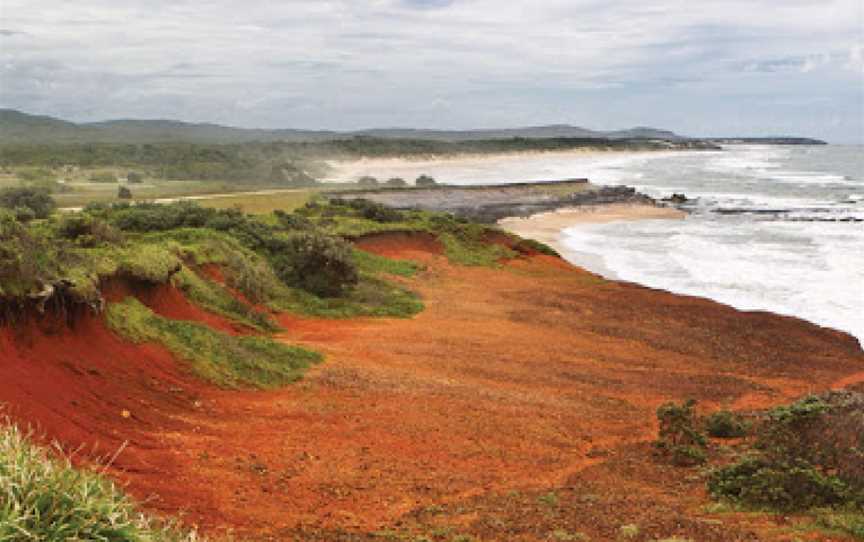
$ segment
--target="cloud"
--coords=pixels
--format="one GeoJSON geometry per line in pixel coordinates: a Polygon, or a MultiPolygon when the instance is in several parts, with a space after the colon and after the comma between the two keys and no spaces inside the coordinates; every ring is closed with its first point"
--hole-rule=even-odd
{"type": "MultiPolygon", "coordinates": [[[[760,111],[777,103],[798,104],[816,90],[831,103],[831,114],[846,109],[847,123],[830,128],[840,139],[861,131],[853,115],[861,110],[862,8],[856,0],[752,0],[603,2],[595,0],[540,0],[517,2],[490,0],[293,0],[289,2],[209,0],[59,1],[0,0],[0,11],[9,30],[0,53],[1,105],[84,120],[121,116],[166,117],[264,127],[350,128],[403,125],[442,127],[502,126],[562,122],[612,128],[651,123],[690,133],[740,131],[749,113],[754,120],[747,133],[761,132],[760,111]],[[716,105],[732,100],[737,112],[734,124],[716,105]]],[[[813,127],[803,108],[786,105],[789,130],[813,127]]]]}

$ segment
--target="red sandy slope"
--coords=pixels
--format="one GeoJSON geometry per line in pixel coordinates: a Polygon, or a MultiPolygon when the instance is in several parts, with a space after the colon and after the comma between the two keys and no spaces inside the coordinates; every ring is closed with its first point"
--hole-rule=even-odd
{"type": "MultiPolygon", "coordinates": [[[[759,313],[743,313],[709,301],[604,280],[544,255],[518,260],[499,270],[450,266],[428,240],[406,236],[383,236],[358,242],[362,248],[388,256],[422,260],[429,268],[410,284],[422,294],[427,309],[415,319],[331,321],[284,316],[285,340],[325,351],[328,360],[299,384],[274,392],[224,392],[192,382],[159,347],[127,345],[110,334],[96,318],[83,318],[72,330],[51,335],[33,324],[0,333],[4,355],[0,371],[0,401],[10,402],[19,417],[40,422],[49,434],[71,445],[99,443],[103,450],[126,438],[132,441],[114,473],[154,508],[168,512],[186,511],[188,520],[210,529],[230,529],[256,539],[341,540],[334,530],[374,530],[411,517],[402,515],[431,505],[462,502],[480,509],[509,492],[590,484],[596,493],[622,501],[584,524],[597,540],[623,516],[654,518],[658,530],[670,512],[695,515],[704,501],[698,492],[686,498],[658,482],[644,443],[655,434],[653,411],[662,401],[694,397],[706,408],[770,406],[862,375],[864,356],[851,337],[794,319],[759,313]]],[[[703,540],[746,540],[755,520],[745,518],[717,530],[683,529],[703,540]]],[[[451,520],[468,525],[487,518],[480,512],[451,520]]],[[[547,540],[548,532],[537,532],[511,540],[547,540]]],[[[547,521],[541,513],[528,523],[547,521]]]]}

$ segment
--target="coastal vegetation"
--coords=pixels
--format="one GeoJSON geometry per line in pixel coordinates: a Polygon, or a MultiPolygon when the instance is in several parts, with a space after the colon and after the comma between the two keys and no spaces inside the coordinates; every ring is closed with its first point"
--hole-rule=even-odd
{"type": "Polygon", "coordinates": [[[776,408],[766,414],[757,428],[752,452],[737,462],[720,468],[713,472],[708,482],[709,491],[714,497],[745,506],[792,512],[822,507],[847,508],[864,514],[864,394],[848,391],[838,391],[805,398],[790,405],[776,408]]]}
{"type": "Polygon", "coordinates": [[[737,450],[734,459],[709,470],[706,481],[708,492],[713,498],[736,509],[810,515],[812,527],[842,533],[864,540],[864,394],[852,391],[834,391],[806,397],[794,403],[751,415],[752,423],[745,422],[739,414],[726,410],[721,410],[703,418],[697,416],[692,399],[681,404],[667,403],[658,408],[659,436],[656,444],[662,455],[678,467],[690,467],[721,460],[702,431],[703,426],[710,437],[719,439],[746,438],[743,448],[737,450]]]}
{"type": "MultiPolygon", "coordinates": [[[[448,141],[355,137],[313,142],[278,142],[229,144],[174,143],[111,144],[107,143],[31,144],[22,143],[0,145],[0,168],[12,173],[22,180],[76,177],[81,171],[89,171],[86,179],[92,182],[114,183],[131,169],[135,171],[132,182],[145,178],[172,180],[219,180],[241,185],[260,184],[294,187],[312,186],[328,172],[328,160],[352,160],[365,157],[418,157],[519,152],[559,151],[579,149],[616,150],[648,150],[667,149],[668,145],[649,140],[612,140],[589,138],[558,138],[530,139],[524,138],[448,141]]],[[[362,178],[363,187],[381,184],[376,178],[362,178]]],[[[417,185],[435,184],[431,177],[421,176],[417,185]]],[[[401,179],[391,179],[390,186],[400,185],[401,179]]]]}
{"type": "MultiPolygon", "coordinates": [[[[724,511],[754,511],[791,517],[796,529],[862,537],[862,394],[835,391],[764,412],[721,410],[701,416],[702,402],[679,401],[682,387],[717,404],[775,383],[770,367],[806,366],[807,359],[837,346],[837,334],[765,314],[742,315],[703,300],[674,298],[676,311],[668,311],[668,294],[607,282],[542,256],[556,255],[550,248],[444,212],[400,210],[347,194],[307,196],[287,209],[251,214],[236,207],[204,207],[193,202],[92,204],[75,213],[56,213],[50,195],[30,187],[3,200],[0,218],[0,336],[17,364],[46,341],[87,340],[99,328],[120,346],[72,349],[65,342],[51,362],[26,363],[28,371],[58,364],[83,383],[79,390],[102,389],[129,366],[135,376],[74,426],[100,434],[135,438],[155,425],[145,417],[165,412],[203,431],[165,430],[170,455],[196,481],[218,472],[222,485],[206,496],[236,515],[238,495],[278,518],[287,513],[281,501],[296,487],[314,496],[297,504],[296,517],[322,505],[377,515],[367,502],[389,498],[387,481],[420,504],[397,519],[380,514],[368,523],[392,529],[344,531],[337,525],[285,527],[275,537],[315,541],[348,540],[726,540],[748,531],[737,519],[724,524],[724,511]],[[398,452],[435,463],[428,438],[431,428],[449,431],[455,441],[445,485],[391,459],[398,452]],[[492,473],[501,461],[538,469],[502,489],[445,502],[425,490],[460,493],[477,484],[466,472],[492,473]],[[765,322],[807,332],[799,343],[792,332],[766,349],[737,348],[729,355],[727,337],[765,322]],[[274,389],[294,383],[325,358],[320,352],[336,352],[334,368],[325,364],[304,385],[258,403],[247,390],[274,389]],[[536,481],[552,465],[565,466],[576,456],[580,470],[561,483],[536,481]],[[387,465],[362,479],[332,477],[333,465],[361,473],[387,465]],[[672,360],[680,356],[698,376],[683,384],[672,360]],[[82,328],[40,334],[35,323],[46,321],[82,328]],[[692,306],[712,322],[709,333],[682,310],[692,306]],[[163,381],[150,374],[151,359],[165,361],[163,381]],[[385,480],[355,496],[353,487],[378,478],[385,480]],[[355,461],[343,454],[343,445],[362,450],[355,461]],[[405,406],[424,400],[423,417],[405,406]],[[716,502],[700,513],[706,498],[702,486],[716,502]],[[372,324],[356,316],[393,318],[372,324]],[[523,432],[498,430],[510,421],[523,432]],[[652,447],[653,415],[660,432],[652,447]],[[425,311],[422,320],[399,320],[425,311]],[[138,378],[146,392],[132,393],[138,378]],[[233,443],[218,441],[224,430],[233,443]],[[40,218],[32,207],[46,206],[40,218]]],[[[0,449],[0,475],[19,485],[18,472],[32,482],[26,492],[0,494],[0,520],[12,525],[11,539],[102,538],[133,541],[192,540],[197,536],[145,518],[113,485],[85,468],[74,470],[62,455],[38,449],[8,422],[0,431],[10,444],[0,449]],[[69,511],[68,494],[83,504],[69,511]]],[[[79,415],[100,399],[81,391],[53,402],[48,416],[79,415]]],[[[837,371],[819,378],[834,381],[847,370],[843,351],[831,360],[837,371]]],[[[138,441],[136,451],[148,455],[152,441],[138,441]]]]}
{"type": "Polygon", "coordinates": [[[85,468],[75,468],[67,456],[56,449],[48,450],[31,442],[32,434],[26,433],[6,419],[0,419],[0,539],[9,542],[41,541],[48,542],[60,542],[72,540],[100,540],[116,542],[194,542],[202,539],[194,532],[178,528],[174,525],[147,516],[112,482],[103,475],[85,468]]]}

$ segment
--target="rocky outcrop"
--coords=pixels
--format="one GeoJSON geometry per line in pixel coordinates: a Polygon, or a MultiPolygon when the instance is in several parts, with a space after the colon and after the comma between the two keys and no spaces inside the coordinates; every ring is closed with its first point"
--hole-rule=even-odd
{"type": "Polygon", "coordinates": [[[656,205],[653,199],[627,186],[598,186],[590,184],[586,179],[570,179],[572,180],[499,185],[445,186],[383,190],[350,191],[329,193],[329,196],[344,199],[366,199],[398,209],[448,212],[460,217],[483,223],[494,223],[505,217],[524,217],[561,208],[618,203],[628,203],[656,205]]]}

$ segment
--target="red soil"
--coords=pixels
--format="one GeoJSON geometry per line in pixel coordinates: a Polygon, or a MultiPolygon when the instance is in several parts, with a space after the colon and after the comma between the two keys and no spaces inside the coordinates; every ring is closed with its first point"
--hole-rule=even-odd
{"type": "Polygon", "coordinates": [[[102,287],[103,295],[108,302],[120,302],[128,296],[133,296],[157,314],[169,319],[202,323],[216,330],[235,335],[249,332],[248,328],[229,319],[207,311],[189,301],[180,290],[169,284],[153,284],[140,281],[118,280],[105,281],[102,287]]]}
{"type": "Polygon", "coordinates": [[[395,258],[408,259],[415,256],[423,257],[433,254],[444,254],[444,247],[433,234],[418,232],[387,232],[383,233],[365,235],[354,241],[354,245],[358,248],[382,256],[395,258]]]}
{"type": "MultiPolygon", "coordinates": [[[[654,409],[663,401],[697,398],[703,410],[727,405],[751,409],[781,403],[850,378],[864,369],[864,355],[852,337],[794,319],[762,313],[743,313],[709,301],[608,281],[544,256],[517,259],[502,269],[452,267],[428,238],[400,234],[361,239],[358,246],[385,256],[419,259],[429,267],[410,283],[422,296],[428,308],[414,319],[334,321],[283,316],[284,340],[326,352],[327,360],[299,384],[273,392],[228,392],[191,385],[159,348],[124,345],[91,317],[67,334],[49,335],[28,325],[29,341],[8,329],[0,335],[4,352],[0,373],[0,399],[12,403],[22,418],[41,421],[48,434],[72,445],[132,440],[122,457],[133,456],[112,472],[155,509],[173,513],[184,511],[188,520],[210,529],[232,529],[240,535],[279,540],[343,540],[331,529],[370,530],[415,520],[417,510],[433,505],[459,504],[448,520],[456,524],[481,525],[509,505],[495,502],[514,489],[524,493],[590,486],[607,511],[588,511],[582,502],[585,528],[599,539],[629,516],[653,525],[697,525],[704,496],[696,483],[661,481],[644,443],[655,435],[654,409]],[[688,522],[667,521],[673,509],[688,522]],[[129,420],[118,416],[124,407],[134,414],[129,420]],[[184,394],[172,394],[171,385],[183,388],[184,394]]],[[[681,528],[703,540],[755,539],[741,534],[756,529],[764,539],[778,539],[747,517],[719,529],[681,528]]],[[[512,540],[547,540],[549,532],[529,532],[512,540]]],[[[525,521],[538,526],[549,519],[540,511],[525,521]]]]}
{"type": "Polygon", "coordinates": [[[92,456],[110,456],[128,441],[129,446],[117,460],[116,466],[131,472],[157,473],[162,471],[168,458],[145,453],[162,446],[159,434],[166,430],[188,430],[188,425],[180,421],[177,414],[194,409],[202,384],[181,372],[171,354],[163,348],[153,345],[134,345],[126,342],[107,329],[102,318],[82,309],[69,324],[65,319],[24,316],[15,324],[0,328],[0,403],[5,404],[5,414],[72,449],[81,447],[92,456]]]}

